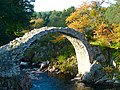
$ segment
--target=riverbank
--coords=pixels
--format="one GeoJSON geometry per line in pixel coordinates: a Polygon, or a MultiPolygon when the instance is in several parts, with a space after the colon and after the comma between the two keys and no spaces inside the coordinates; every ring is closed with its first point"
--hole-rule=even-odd
{"type": "MultiPolygon", "coordinates": [[[[85,83],[85,84],[89,85],[89,84],[93,86],[103,87],[110,88],[115,88],[120,86],[119,80],[118,83],[116,79],[113,80],[111,79],[107,76],[106,75],[105,73],[103,78],[100,73],[98,71],[96,71],[100,74],[101,78],[97,78],[97,80],[92,82],[91,81],[87,81],[86,83],[86,81],[82,81],[81,78],[82,77],[77,77],[77,80],[76,78],[77,72],[76,73],[72,72],[76,69],[76,72],[77,70],[76,68],[72,68],[71,66],[72,70],[70,69],[66,69],[64,68],[68,66],[66,65],[71,65],[71,63],[72,61],[70,60],[74,60],[75,62],[75,57],[72,56],[72,57],[63,62],[55,62],[55,61],[48,64],[50,65],[45,65],[45,67],[42,67],[42,69],[40,69],[41,67],[39,66],[39,68],[37,68],[30,73],[34,74],[38,74],[42,72],[43,74],[43,72],[48,74],[52,77],[60,79],[63,79],[64,76],[64,79],[69,79],[71,81],[77,81],[81,83],[85,83]],[[64,70],[67,70],[63,72],[61,68],[62,67],[64,70]],[[69,72],[66,71],[69,70],[69,72]]],[[[103,67],[99,64],[101,63],[97,63],[97,64],[96,63],[94,67],[95,69],[97,65],[97,67],[97,69],[99,65],[101,69],[103,67]]],[[[77,64],[76,61],[74,64],[78,65],[77,64]]],[[[92,71],[92,73],[90,75],[94,73],[92,71]]],[[[73,67],[73,62],[72,65],[73,67]]],[[[40,63],[38,64],[40,65],[40,63]]]]}
{"type": "MultiPolygon", "coordinates": [[[[51,73],[51,72],[45,71],[45,72],[40,71],[39,73],[33,73],[30,69],[29,70],[25,70],[28,71],[27,74],[29,71],[31,71],[29,74],[29,75],[31,75],[30,77],[31,77],[31,80],[37,80],[34,82],[41,83],[40,85],[42,85],[42,83],[47,83],[47,82],[45,82],[45,81],[47,81],[47,80],[44,81],[44,82],[38,80],[43,80],[39,76],[43,76],[46,80],[47,78],[52,78],[51,80],[54,78],[54,79],[57,79],[58,83],[60,79],[60,83],[62,81],[62,83],[64,83],[66,85],[61,87],[62,89],[53,89],[53,90],[80,90],[80,89],[84,89],[84,90],[108,90],[109,88],[110,90],[119,90],[120,88],[119,88],[120,87],[119,84],[113,84],[113,83],[102,83],[100,84],[100,83],[98,83],[96,84],[91,82],[91,83],[87,83],[80,80],[80,78],[79,77],[74,77],[73,76],[72,77],[68,75],[62,74],[61,73],[58,74],[58,73],[51,73]],[[44,75],[47,75],[47,76],[44,76],[44,75]],[[31,74],[32,74],[32,75],[31,74]],[[64,88],[64,89],[63,88],[64,88]]],[[[51,89],[45,89],[45,90],[51,90],[51,89]]],[[[54,82],[54,80],[50,82],[54,82]]],[[[39,89],[36,89],[36,90],[39,90],[39,89]]],[[[40,88],[40,86],[38,86],[40,88]]],[[[42,88],[43,86],[41,86],[42,88]]],[[[59,86],[57,88],[60,87],[59,86]]],[[[40,90],[42,90],[41,88],[40,90]]],[[[37,70],[37,69],[36,69],[37,70]]],[[[33,70],[34,71],[34,70],[33,70]]],[[[48,80],[49,81],[49,80],[48,80]]],[[[50,84],[51,85],[51,84],[50,84]]],[[[31,86],[32,87],[32,86],[31,86]]],[[[50,86],[51,87],[51,86],[50,86]]],[[[34,90],[34,89],[33,89],[34,90]]]]}
{"type": "Polygon", "coordinates": [[[82,90],[80,89],[87,90],[109,90],[107,89],[114,90],[120,90],[119,85],[110,83],[102,83],[100,84],[88,83],[81,81],[79,77],[72,77],[67,74],[66,75],[61,73],[58,74],[46,71],[39,71],[38,73],[38,68],[28,69],[30,68],[21,70],[21,72],[20,76],[19,76],[12,78],[8,78],[0,79],[0,90],[24,90],[28,88],[29,86],[29,89],[27,90],[82,90]],[[36,70],[37,72],[35,72],[36,70]]]}

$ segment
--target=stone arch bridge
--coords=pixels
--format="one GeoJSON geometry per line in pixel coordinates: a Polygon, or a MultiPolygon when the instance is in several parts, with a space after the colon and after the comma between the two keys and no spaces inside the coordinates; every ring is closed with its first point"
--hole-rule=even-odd
{"type": "Polygon", "coordinates": [[[0,47],[0,77],[11,77],[15,75],[19,75],[20,73],[19,63],[20,64],[19,60],[24,57],[23,56],[24,51],[32,45],[35,41],[35,40],[40,39],[40,37],[49,33],[56,32],[58,32],[62,34],[70,41],[73,46],[75,50],[78,64],[78,74],[80,74],[84,75],[89,72],[90,72],[91,66],[93,62],[94,58],[95,60],[96,54],[99,54],[100,52],[100,50],[97,50],[96,52],[95,48],[90,46],[90,45],[85,39],[83,34],[73,29],[67,27],[65,28],[57,27],[59,28],[53,27],[42,27],[44,28],[36,29],[35,29],[27,33],[22,37],[17,38],[9,43],[5,45],[0,47]]]}

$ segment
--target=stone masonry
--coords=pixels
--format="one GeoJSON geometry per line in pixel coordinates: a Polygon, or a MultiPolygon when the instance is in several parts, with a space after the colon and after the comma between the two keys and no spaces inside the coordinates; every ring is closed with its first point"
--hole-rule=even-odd
{"type": "MultiPolygon", "coordinates": [[[[9,43],[5,45],[0,47],[0,77],[10,77],[21,74],[20,73],[19,63],[20,64],[19,60],[24,57],[23,56],[24,51],[32,45],[35,41],[35,40],[39,40],[41,36],[43,36],[49,33],[56,32],[58,32],[62,34],[70,41],[73,46],[75,50],[78,64],[78,74],[82,74],[83,75],[88,72],[90,71],[91,67],[92,64],[94,59],[96,59],[96,54],[102,53],[98,51],[96,52],[95,48],[92,47],[85,39],[83,34],[73,29],[67,27],[65,28],[57,27],[59,28],[53,27],[42,27],[44,28],[36,29],[35,29],[27,33],[22,37],[17,38],[9,43]]],[[[105,60],[103,56],[102,55],[103,59],[102,58],[103,62],[105,60]]]]}

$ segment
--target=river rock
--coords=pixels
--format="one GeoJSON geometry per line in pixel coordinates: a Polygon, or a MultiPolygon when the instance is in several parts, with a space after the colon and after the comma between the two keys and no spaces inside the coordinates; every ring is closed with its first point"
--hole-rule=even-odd
{"type": "Polygon", "coordinates": [[[54,72],[56,70],[55,66],[49,66],[48,69],[49,72],[54,72]]]}
{"type": "Polygon", "coordinates": [[[20,62],[20,65],[25,65],[25,66],[29,64],[26,62],[20,62]]]}
{"type": "Polygon", "coordinates": [[[108,81],[108,77],[106,75],[104,76],[100,79],[95,82],[95,84],[102,83],[106,81],[107,79],[108,81]]]}
{"type": "Polygon", "coordinates": [[[76,77],[72,79],[70,80],[72,81],[80,81],[81,79],[81,77],[76,77]]]}
{"type": "Polygon", "coordinates": [[[50,61],[47,60],[47,61],[42,62],[40,65],[40,70],[48,66],[50,62],[50,61]]]}
{"type": "Polygon", "coordinates": [[[29,67],[29,63],[27,62],[20,62],[20,68],[24,69],[22,68],[28,68],[29,67]]]}
{"type": "Polygon", "coordinates": [[[85,74],[82,79],[83,81],[88,82],[95,82],[99,80],[100,79],[105,76],[105,73],[102,69],[102,65],[99,63],[94,63],[96,64],[92,65],[90,72],[85,74]]]}
{"type": "Polygon", "coordinates": [[[28,62],[30,61],[26,58],[21,58],[20,61],[23,62],[28,62]]]}
{"type": "Polygon", "coordinates": [[[41,62],[35,62],[30,65],[34,68],[39,68],[41,64],[41,62]]]}
{"type": "Polygon", "coordinates": [[[106,80],[107,83],[114,83],[115,80],[106,80]]]}
{"type": "Polygon", "coordinates": [[[74,90],[94,90],[90,87],[85,85],[84,83],[80,82],[76,82],[74,86],[74,90]]]}
{"type": "Polygon", "coordinates": [[[119,80],[115,80],[114,84],[115,83],[116,84],[120,84],[120,81],[119,80]]]}

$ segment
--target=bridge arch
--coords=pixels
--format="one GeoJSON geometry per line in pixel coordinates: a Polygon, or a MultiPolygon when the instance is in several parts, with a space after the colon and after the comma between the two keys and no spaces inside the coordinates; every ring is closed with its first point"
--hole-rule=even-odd
{"type": "Polygon", "coordinates": [[[23,57],[23,54],[27,48],[31,47],[30,46],[35,40],[40,39],[40,37],[45,35],[49,33],[56,32],[62,33],[72,44],[75,50],[76,55],[78,64],[78,74],[82,74],[83,75],[90,71],[91,61],[92,63],[93,57],[93,53],[92,48],[89,44],[85,39],[83,34],[73,29],[67,27],[65,28],[58,27],[60,28],[52,27],[42,27],[44,28],[36,29],[32,30],[31,32],[25,33],[26,34],[22,37],[17,38],[9,43],[10,44],[3,45],[5,46],[0,47],[0,63],[1,61],[0,68],[0,77],[10,77],[14,75],[18,75],[20,72],[19,64],[19,60],[23,57]]]}

